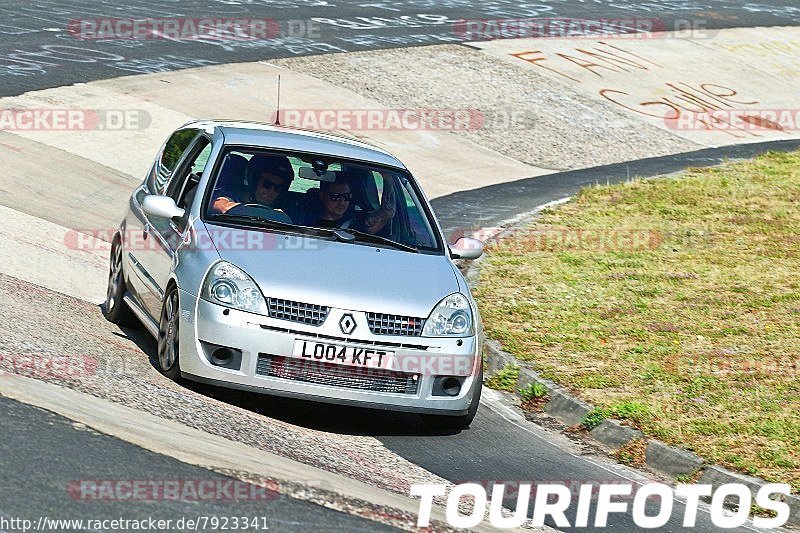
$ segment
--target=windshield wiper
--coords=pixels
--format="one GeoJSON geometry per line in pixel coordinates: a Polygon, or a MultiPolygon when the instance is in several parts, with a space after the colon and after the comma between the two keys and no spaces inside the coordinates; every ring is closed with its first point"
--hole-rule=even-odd
{"type": "Polygon", "coordinates": [[[307,234],[306,230],[315,229],[305,226],[300,226],[293,224],[269,219],[253,215],[232,214],[224,213],[209,216],[210,221],[227,221],[250,222],[260,227],[269,228],[278,228],[303,234],[307,234]]]}
{"type": "Polygon", "coordinates": [[[246,215],[222,213],[210,216],[211,221],[221,220],[242,221],[251,222],[264,227],[272,227],[284,229],[301,233],[313,232],[336,236],[341,242],[347,242],[346,235],[349,234],[357,238],[357,240],[390,246],[406,251],[418,253],[418,249],[412,246],[387,238],[361,231],[348,228],[329,228],[314,226],[305,226],[292,224],[251,215],[246,215]]]}
{"type": "Polygon", "coordinates": [[[293,224],[277,221],[266,218],[253,215],[232,214],[224,213],[211,215],[209,218],[213,220],[238,220],[254,222],[283,227],[293,227],[293,224]]]}
{"type": "Polygon", "coordinates": [[[348,228],[342,228],[341,231],[354,235],[360,240],[374,243],[388,245],[403,250],[416,253],[420,253],[416,247],[395,241],[391,239],[377,235],[361,231],[348,228]]]}

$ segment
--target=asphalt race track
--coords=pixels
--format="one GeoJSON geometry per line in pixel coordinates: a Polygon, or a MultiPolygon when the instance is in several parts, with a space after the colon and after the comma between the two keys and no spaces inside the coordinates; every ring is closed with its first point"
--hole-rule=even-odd
{"type": "Polygon", "coordinates": [[[83,479],[87,461],[92,461],[95,471],[109,479],[139,479],[199,480],[223,483],[230,480],[216,473],[188,465],[93,431],[51,413],[0,397],[0,431],[4,436],[0,444],[0,454],[4,459],[3,482],[0,486],[0,518],[20,517],[37,522],[45,509],[50,519],[118,519],[141,520],[149,516],[156,520],[196,520],[200,517],[264,517],[263,522],[272,531],[296,531],[300,530],[369,532],[395,530],[389,527],[303,501],[289,498],[265,491],[252,493],[250,499],[242,501],[159,501],[157,505],[147,500],[106,500],[93,484],[83,494],[98,495],[98,499],[82,499],[80,486],[75,483],[83,479]],[[70,498],[52,497],[71,484],[75,487],[70,498]]]}
{"type": "MultiPolygon", "coordinates": [[[[29,91],[122,76],[210,65],[325,53],[460,42],[452,27],[458,20],[514,17],[657,18],[670,30],[688,20],[703,20],[708,29],[800,24],[800,9],[794,0],[765,0],[742,8],[726,0],[543,0],[532,2],[505,0],[409,0],[368,2],[328,0],[247,1],[243,0],[131,0],[123,3],[106,0],[35,0],[5,2],[0,8],[0,96],[15,96],[29,91]],[[204,17],[272,18],[287,36],[259,42],[117,41],[79,40],[64,30],[69,21],[107,17],[204,17]],[[303,29],[292,21],[315,21],[303,29]]],[[[600,456],[597,451],[521,419],[494,391],[488,391],[471,429],[456,434],[434,433],[423,429],[418,416],[321,405],[212,388],[183,382],[189,390],[272,420],[339,435],[374,436],[390,451],[451,482],[505,480],[544,482],[570,479],[588,483],[642,483],[649,478],[600,456]]],[[[170,517],[199,514],[196,506],[178,502],[147,502],[132,504],[74,502],[63,497],[63,484],[81,477],[81,465],[91,463],[109,479],[169,476],[176,478],[212,478],[217,475],[138,448],[114,438],[77,428],[65,419],[10,400],[0,399],[2,441],[0,450],[5,478],[0,487],[0,516],[39,515],[46,507],[62,517],[82,517],[90,514],[170,517]],[[69,461],[53,460],[64,455],[69,461]]],[[[585,184],[625,181],[630,176],[660,175],[685,168],[715,164],[727,158],[748,157],[763,151],[797,149],[800,140],[721,148],[550,175],[443,196],[432,201],[446,232],[456,228],[495,226],[545,203],[572,195],[585,184]]],[[[266,505],[272,530],[374,531],[384,526],[299,500],[280,498],[266,505]]],[[[253,515],[253,506],[236,504],[202,509],[205,515],[253,515]]],[[[143,362],[155,355],[155,345],[133,332],[124,332],[138,344],[143,362]]],[[[630,515],[611,515],[609,529],[626,532],[635,528],[630,515]]],[[[706,511],[698,514],[698,532],[715,530],[706,511]]],[[[682,530],[679,504],[665,531],[682,530]]]]}
{"type": "Polygon", "coordinates": [[[515,0],[400,0],[371,2],[352,0],[134,0],[127,2],[108,0],[8,0],[0,8],[0,96],[16,95],[27,91],[133,74],[157,72],[215,64],[251,61],[312,54],[457,42],[464,40],[453,27],[460,20],[528,17],[555,18],[656,19],[656,26],[668,30],[682,30],[693,25],[699,29],[788,25],[800,25],[800,8],[794,0],[764,0],[739,7],[726,0],[544,0],[533,2],[519,2],[515,0]],[[275,21],[279,28],[272,39],[240,42],[159,40],[101,40],[79,39],[65,30],[70,22],[104,17],[115,18],[173,17],[260,18],[275,21]]]}
{"type": "Polygon", "coordinates": [[[599,184],[624,182],[632,177],[651,177],[675,173],[689,167],[703,167],[717,165],[727,160],[750,158],[769,151],[788,151],[800,148],[800,141],[786,140],[712,148],[686,153],[559,173],[466,191],[459,192],[433,199],[432,203],[439,217],[439,221],[447,234],[462,228],[485,228],[499,226],[505,222],[535,210],[539,206],[571,196],[583,187],[599,184]]]}
{"type": "MultiPolygon", "coordinates": [[[[365,434],[377,437],[389,449],[449,481],[491,483],[499,479],[511,482],[564,483],[644,483],[645,479],[626,469],[597,458],[594,451],[569,442],[557,435],[517,419],[498,402],[484,403],[470,429],[456,434],[432,433],[423,429],[414,415],[394,414],[376,416],[374,412],[314,405],[303,402],[290,402],[273,405],[268,409],[255,406],[264,403],[257,397],[235,393],[222,393],[230,401],[288,421],[333,432],[365,434]]],[[[636,529],[629,514],[609,515],[608,527],[597,530],[631,531],[636,529]]],[[[683,506],[676,502],[672,518],[663,531],[677,531],[682,529],[683,506]]],[[[699,511],[696,531],[715,531],[708,514],[699,511]]],[[[571,506],[565,514],[571,523],[574,519],[575,507],[571,506]]],[[[655,514],[652,508],[648,506],[648,513],[655,514]]],[[[594,503],[590,516],[594,516],[594,503]]],[[[514,500],[508,503],[513,508],[514,500]]],[[[596,530],[590,527],[581,530],[596,530]]]]}

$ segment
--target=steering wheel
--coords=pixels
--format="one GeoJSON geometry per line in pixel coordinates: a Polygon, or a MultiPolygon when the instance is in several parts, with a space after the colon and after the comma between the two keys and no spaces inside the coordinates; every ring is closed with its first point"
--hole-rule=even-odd
{"type": "Polygon", "coordinates": [[[246,203],[237,205],[227,211],[228,214],[235,215],[254,216],[268,220],[291,224],[294,222],[286,213],[258,203],[246,203]]]}

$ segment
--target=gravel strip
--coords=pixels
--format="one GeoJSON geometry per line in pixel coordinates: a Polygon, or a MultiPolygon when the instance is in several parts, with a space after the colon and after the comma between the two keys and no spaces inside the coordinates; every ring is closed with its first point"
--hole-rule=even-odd
{"type": "MultiPolygon", "coordinates": [[[[357,434],[338,434],[293,424],[258,412],[258,402],[264,403],[264,411],[280,415],[283,408],[291,412],[288,417],[296,417],[303,409],[320,410],[319,417],[325,417],[326,406],[310,406],[263,395],[230,393],[188,383],[184,387],[163,377],[131,337],[150,354],[155,353],[155,344],[144,331],[123,331],[104,320],[97,306],[0,274],[0,369],[61,385],[184,424],[192,427],[405,495],[411,483],[448,483],[441,478],[389,451],[378,440],[359,430],[359,424],[339,423],[340,428],[357,434]],[[63,375],[64,356],[82,356],[98,363],[96,369],[79,375],[63,375]],[[247,408],[218,400],[205,394],[211,394],[239,403],[247,408]]],[[[354,418],[365,418],[365,414],[353,412],[354,418]]],[[[348,413],[345,409],[335,407],[337,413],[348,413]]],[[[391,422],[377,422],[378,428],[391,422]]],[[[369,424],[369,420],[361,420],[361,426],[369,424]]],[[[316,480],[304,480],[313,485],[316,480]]]]}
{"type": "Polygon", "coordinates": [[[484,147],[534,166],[562,170],[583,168],[694,150],[700,146],[620,112],[613,105],[588,99],[567,85],[539,74],[534,69],[514,65],[465,46],[455,45],[432,46],[284,59],[270,62],[351,90],[379,102],[388,108],[480,109],[485,119],[484,127],[473,131],[457,131],[453,133],[484,147]],[[508,126],[504,117],[517,116],[521,126],[508,126]]]}

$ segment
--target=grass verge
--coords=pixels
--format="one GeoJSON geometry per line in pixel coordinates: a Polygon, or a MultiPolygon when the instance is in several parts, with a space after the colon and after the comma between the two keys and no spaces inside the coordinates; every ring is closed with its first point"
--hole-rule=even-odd
{"type": "Polygon", "coordinates": [[[695,451],[706,460],[773,481],[787,482],[800,491],[800,153],[770,153],[754,160],[689,171],[680,177],[633,181],[623,185],[590,187],[580,192],[572,202],[543,213],[530,227],[488,247],[476,293],[488,336],[502,342],[504,348],[549,378],[563,385],[597,406],[597,417],[625,418],[651,437],[695,451]]]}
{"type": "Polygon", "coordinates": [[[486,385],[494,389],[512,392],[518,379],[519,371],[519,367],[514,365],[508,365],[486,380],[486,385]]]}

